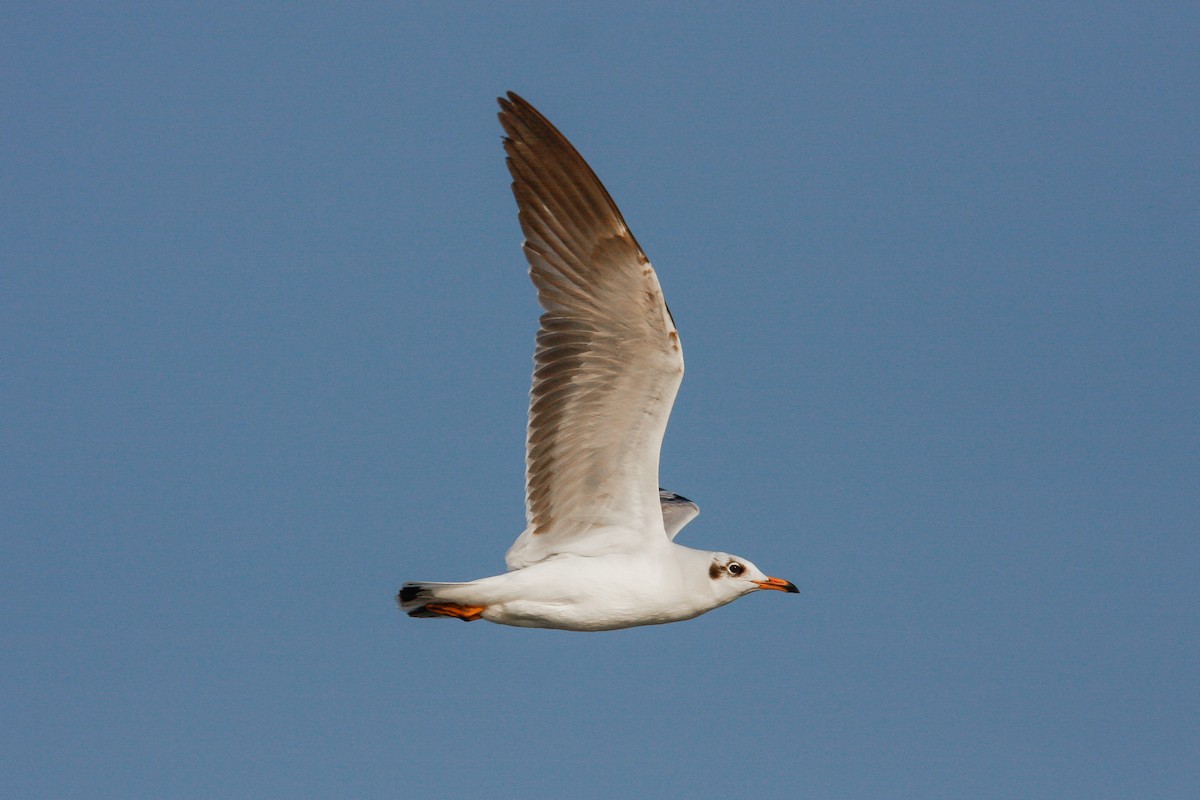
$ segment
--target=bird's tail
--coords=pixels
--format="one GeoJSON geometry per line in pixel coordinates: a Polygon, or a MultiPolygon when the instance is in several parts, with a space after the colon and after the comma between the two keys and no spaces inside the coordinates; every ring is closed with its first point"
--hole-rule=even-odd
{"type": "Polygon", "coordinates": [[[466,604],[455,598],[454,589],[471,585],[470,583],[434,582],[405,582],[397,596],[398,605],[411,617],[451,617],[471,621],[481,618],[486,607],[466,604]]]}

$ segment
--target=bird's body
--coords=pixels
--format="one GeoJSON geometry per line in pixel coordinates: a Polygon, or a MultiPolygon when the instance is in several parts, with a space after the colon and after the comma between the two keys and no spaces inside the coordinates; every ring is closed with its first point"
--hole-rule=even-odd
{"type": "Polygon", "coordinates": [[[481,619],[512,626],[594,631],[687,620],[735,599],[743,593],[729,581],[718,582],[709,577],[710,554],[664,540],[662,547],[633,553],[616,553],[594,557],[570,556],[546,560],[522,569],[462,584],[425,584],[439,600],[482,609],[481,619]]]}
{"type": "Polygon", "coordinates": [[[656,275],[604,187],[570,143],[528,103],[512,93],[500,100],[505,146],[532,276],[543,309],[537,341],[527,440],[526,505],[528,526],[507,553],[508,573],[462,583],[405,583],[398,598],[410,616],[479,619],[515,626],[594,631],[686,620],[761,588],[797,592],[791,583],[764,575],[750,562],[723,553],[694,550],[674,543],[675,534],[699,512],[694,503],[658,488],[658,460],[665,428],[684,371],[681,344],[656,275]]]}
{"type": "Polygon", "coordinates": [[[576,630],[603,630],[657,622],[670,622],[695,616],[705,610],[690,607],[674,589],[681,576],[677,570],[666,576],[653,556],[621,553],[596,557],[571,557],[548,560],[523,569],[440,590],[437,596],[466,606],[483,606],[482,619],[522,627],[546,627],[576,630]]]}

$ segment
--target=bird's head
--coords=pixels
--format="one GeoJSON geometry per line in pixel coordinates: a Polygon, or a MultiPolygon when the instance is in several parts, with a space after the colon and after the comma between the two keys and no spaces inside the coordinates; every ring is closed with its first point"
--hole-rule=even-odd
{"type": "Polygon", "coordinates": [[[790,582],[779,578],[769,577],[748,560],[725,553],[711,553],[712,558],[708,570],[708,576],[716,593],[731,600],[754,591],[765,590],[774,590],[798,594],[798,588],[790,582]]]}

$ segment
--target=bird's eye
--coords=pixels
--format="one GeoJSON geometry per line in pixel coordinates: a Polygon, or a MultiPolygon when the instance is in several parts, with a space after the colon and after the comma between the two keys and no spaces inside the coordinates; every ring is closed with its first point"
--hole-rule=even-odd
{"type": "Polygon", "coordinates": [[[732,575],[737,576],[743,573],[745,568],[740,563],[734,562],[729,564],[727,568],[728,572],[732,575]]]}

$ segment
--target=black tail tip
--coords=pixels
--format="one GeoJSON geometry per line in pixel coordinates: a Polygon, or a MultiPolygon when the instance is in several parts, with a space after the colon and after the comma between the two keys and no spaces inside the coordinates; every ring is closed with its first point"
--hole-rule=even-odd
{"type": "Polygon", "coordinates": [[[400,590],[397,596],[398,603],[405,604],[413,601],[419,597],[422,590],[421,587],[413,585],[405,585],[400,590]]]}

